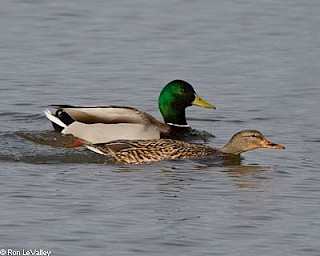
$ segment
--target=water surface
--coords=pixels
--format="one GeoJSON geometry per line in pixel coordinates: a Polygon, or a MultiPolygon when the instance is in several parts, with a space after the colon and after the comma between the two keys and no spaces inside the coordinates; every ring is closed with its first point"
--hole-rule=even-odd
{"type": "Polygon", "coordinates": [[[53,255],[172,255],[235,255],[320,255],[319,180],[319,96],[320,44],[319,21],[320,2],[315,0],[305,1],[273,0],[255,1],[129,1],[59,1],[13,0],[2,4],[0,14],[0,103],[0,146],[0,244],[3,248],[22,249],[34,248],[51,250],[53,255]],[[245,153],[240,163],[225,163],[207,159],[162,162],[138,166],[124,166],[113,164],[87,150],[66,148],[60,135],[55,134],[42,112],[49,104],[123,105],[137,107],[161,119],[156,101],[161,88],[168,82],[177,78],[186,80],[194,86],[198,94],[217,106],[217,111],[192,107],[187,110],[188,119],[192,127],[215,134],[216,138],[205,143],[217,146],[223,145],[236,131],[249,128],[261,130],[270,140],[287,146],[285,151],[261,150],[245,153]]]}

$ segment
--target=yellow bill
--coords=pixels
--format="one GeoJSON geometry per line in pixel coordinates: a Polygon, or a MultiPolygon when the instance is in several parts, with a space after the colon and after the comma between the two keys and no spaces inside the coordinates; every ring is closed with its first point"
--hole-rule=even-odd
{"type": "Polygon", "coordinates": [[[193,105],[205,108],[211,108],[216,109],[215,105],[209,103],[203,99],[201,98],[196,94],[195,93],[195,98],[193,102],[192,101],[192,105],[193,105]]]}

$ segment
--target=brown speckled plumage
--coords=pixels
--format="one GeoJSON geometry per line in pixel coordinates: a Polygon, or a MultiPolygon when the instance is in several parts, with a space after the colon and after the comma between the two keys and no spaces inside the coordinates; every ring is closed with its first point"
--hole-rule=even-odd
{"type": "Polygon", "coordinates": [[[213,148],[204,145],[187,143],[186,142],[168,139],[160,139],[162,140],[128,141],[117,141],[99,146],[100,145],[95,145],[95,148],[112,157],[117,161],[123,163],[127,164],[140,163],[147,163],[159,161],[166,159],[180,159],[197,156],[205,156],[214,154],[217,150],[213,148]]]}

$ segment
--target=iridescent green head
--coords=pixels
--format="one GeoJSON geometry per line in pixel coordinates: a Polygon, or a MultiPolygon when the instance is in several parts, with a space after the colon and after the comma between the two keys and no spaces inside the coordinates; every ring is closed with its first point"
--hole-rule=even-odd
{"type": "Polygon", "coordinates": [[[182,80],[174,80],[167,84],[162,90],[158,99],[158,103],[160,111],[166,123],[180,125],[187,125],[185,114],[185,109],[190,106],[194,105],[206,108],[215,108],[215,106],[207,102],[199,97],[196,93],[192,86],[188,83],[182,80]]]}

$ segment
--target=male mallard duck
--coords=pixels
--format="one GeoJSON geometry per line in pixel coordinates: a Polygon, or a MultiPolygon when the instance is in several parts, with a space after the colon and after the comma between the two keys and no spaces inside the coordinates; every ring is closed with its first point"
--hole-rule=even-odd
{"type": "Polygon", "coordinates": [[[115,106],[100,106],[90,107],[63,105],[52,105],[58,109],[54,115],[48,110],[44,111],[46,116],[53,124],[55,130],[65,134],[71,134],[90,143],[104,143],[110,141],[121,139],[158,139],[161,137],[168,137],[173,134],[177,134],[191,128],[186,123],[185,109],[191,105],[200,106],[206,108],[215,108],[215,107],[199,97],[191,85],[185,81],[179,80],[174,80],[166,85],[161,92],[158,101],[160,111],[164,119],[165,123],[159,121],[149,114],[134,108],[115,106]]]}
{"type": "Polygon", "coordinates": [[[253,130],[243,130],[243,131],[236,133],[229,141],[226,145],[221,148],[210,147],[205,145],[189,143],[183,141],[167,139],[151,140],[134,140],[130,141],[126,140],[120,140],[103,144],[87,145],[87,148],[97,153],[109,156],[116,160],[117,162],[125,164],[138,164],[154,162],[169,159],[181,159],[199,157],[214,155],[226,156],[229,155],[239,155],[243,152],[260,148],[282,149],[286,148],[279,144],[272,143],[263,136],[259,131],[253,130]]]}

